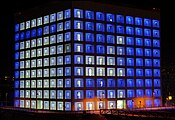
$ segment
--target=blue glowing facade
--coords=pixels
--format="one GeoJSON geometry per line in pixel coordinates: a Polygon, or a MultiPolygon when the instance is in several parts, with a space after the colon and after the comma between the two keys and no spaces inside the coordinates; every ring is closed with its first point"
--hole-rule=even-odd
{"type": "MultiPolygon", "coordinates": [[[[135,15],[130,13],[122,12],[122,8],[119,13],[108,9],[103,11],[90,5],[86,6],[82,4],[90,4],[83,1],[81,6],[75,4],[79,2],[75,2],[72,8],[55,11],[50,14],[49,12],[43,16],[39,15],[35,18],[26,20],[20,19],[15,25],[15,95],[14,106],[24,108],[51,110],[76,111],[83,110],[116,109],[161,106],[161,76],[160,69],[161,65],[160,40],[160,24],[159,17],[154,17],[147,15],[143,16],[142,12],[135,15]]],[[[99,7],[101,4],[95,2],[99,7]]],[[[150,11],[148,13],[152,14],[150,11]]]]}

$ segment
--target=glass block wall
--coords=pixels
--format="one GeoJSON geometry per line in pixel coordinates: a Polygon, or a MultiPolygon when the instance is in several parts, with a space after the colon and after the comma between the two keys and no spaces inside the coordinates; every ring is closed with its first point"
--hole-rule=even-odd
{"type": "Polygon", "coordinates": [[[23,21],[15,24],[15,84],[14,105],[15,107],[36,109],[51,110],[75,111],[84,110],[115,109],[120,109],[144,107],[148,107],[161,106],[160,57],[160,21],[157,19],[113,13],[74,8],[56,12],[42,16],[27,21],[23,21]]]}

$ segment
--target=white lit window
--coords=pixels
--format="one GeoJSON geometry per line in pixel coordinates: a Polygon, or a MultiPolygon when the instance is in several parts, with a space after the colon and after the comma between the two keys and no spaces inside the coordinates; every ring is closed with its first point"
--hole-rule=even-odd
{"type": "Polygon", "coordinates": [[[44,37],[44,45],[48,45],[49,43],[49,37],[47,36],[48,37],[44,37]]]}
{"type": "Polygon", "coordinates": [[[51,57],[50,60],[50,65],[53,66],[51,65],[56,65],[56,57],[51,57]]]}
{"type": "Polygon", "coordinates": [[[44,69],[44,77],[49,77],[49,69],[44,69]]]}
{"type": "Polygon", "coordinates": [[[30,60],[26,60],[25,65],[26,68],[30,68],[30,60]]]}
{"type": "Polygon", "coordinates": [[[99,67],[97,67],[97,76],[105,76],[105,68],[99,67]]]}
{"type": "Polygon", "coordinates": [[[115,76],[115,68],[107,68],[107,76],[115,76]]]}
{"type": "Polygon", "coordinates": [[[51,88],[55,88],[56,86],[56,79],[51,79],[50,82],[50,86],[51,88]]]}
{"type": "Polygon", "coordinates": [[[26,54],[25,58],[30,58],[30,50],[27,50],[25,54],[26,54]]]}
{"type": "Polygon", "coordinates": [[[50,97],[51,99],[55,99],[56,97],[56,91],[54,90],[50,90],[50,97]]]}
{"type": "Polygon", "coordinates": [[[113,46],[107,46],[107,54],[115,54],[115,47],[113,46]]]}
{"type": "Polygon", "coordinates": [[[117,68],[117,76],[125,76],[125,68],[117,68]]]}
{"type": "Polygon", "coordinates": [[[20,49],[24,49],[24,42],[20,42],[20,49]]]}
{"type": "Polygon", "coordinates": [[[37,80],[37,88],[42,88],[42,80],[37,80]]]}
{"type": "Polygon", "coordinates": [[[50,23],[49,22],[49,15],[45,15],[47,16],[44,16],[44,24],[50,23]]]}
{"type": "Polygon", "coordinates": [[[94,64],[94,56],[86,56],[86,64],[94,64]]]}
{"type": "Polygon", "coordinates": [[[26,21],[26,29],[30,28],[30,21],[26,21]]]}
{"type": "Polygon", "coordinates": [[[57,14],[57,21],[64,19],[63,18],[63,11],[59,12],[57,14]]]}
{"type": "Polygon", "coordinates": [[[81,35],[82,34],[78,33],[76,35],[78,41],[81,41],[81,35]]]}
{"type": "Polygon", "coordinates": [[[31,52],[31,57],[36,57],[36,49],[32,49],[31,52]]]}
{"type": "Polygon", "coordinates": [[[28,41],[30,40],[26,41],[26,46],[24,47],[29,48],[30,48],[30,41],[28,41]]]}
{"type": "Polygon", "coordinates": [[[92,67],[86,67],[86,76],[94,76],[94,68],[92,67]]]}
{"type": "Polygon", "coordinates": [[[49,101],[44,101],[44,109],[49,109],[49,101]]]}
{"type": "Polygon", "coordinates": [[[20,88],[24,88],[24,81],[22,79],[20,82],[20,88]]]}
{"type": "Polygon", "coordinates": [[[117,44],[125,44],[124,37],[122,36],[117,36],[117,44]]]}
{"type": "Polygon", "coordinates": [[[36,39],[32,39],[34,40],[31,40],[31,47],[36,47],[36,39]]]}
{"type": "Polygon", "coordinates": [[[36,77],[36,70],[31,70],[31,75],[32,79],[34,77],[36,77]]]}
{"type": "Polygon", "coordinates": [[[24,68],[24,61],[20,61],[20,68],[24,68]]]}
{"type": "Polygon", "coordinates": [[[33,19],[31,22],[31,27],[36,27],[36,19],[33,19]]]}
{"type": "Polygon", "coordinates": [[[81,62],[81,56],[77,56],[76,60],[77,64],[80,64],[81,62]]]}
{"type": "Polygon", "coordinates": [[[50,49],[50,55],[56,54],[56,46],[51,46],[50,49]]]}
{"type": "Polygon", "coordinates": [[[26,78],[30,78],[30,70],[26,70],[25,73],[26,78]]]}
{"type": "Polygon", "coordinates": [[[44,50],[44,56],[49,55],[49,47],[45,47],[44,50]]]}
{"type": "Polygon", "coordinates": [[[31,80],[31,88],[36,88],[36,80],[31,80]]]}
{"type": "Polygon", "coordinates": [[[36,60],[31,60],[31,65],[32,69],[34,67],[36,67],[36,60]]]}
{"type": "Polygon", "coordinates": [[[42,65],[42,59],[37,59],[37,67],[41,67],[42,65]]]}
{"type": "Polygon", "coordinates": [[[42,38],[38,38],[37,41],[37,46],[42,46],[42,38]]]}
{"type": "Polygon", "coordinates": [[[76,11],[77,18],[81,18],[81,11],[79,10],[76,11]]]}
{"type": "Polygon", "coordinates": [[[63,45],[58,45],[57,48],[57,54],[63,53],[63,45]]]}
{"type": "Polygon", "coordinates": [[[107,57],[107,65],[115,65],[115,57],[107,57]]]}
{"type": "Polygon", "coordinates": [[[44,98],[49,98],[49,91],[48,90],[44,90],[44,98]]]}
{"type": "Polygon", "coordinates": [[[63,56],[59,56],[58,58],[57,56],[57,65],[63,65],[63,56]]]}
{"type": "Polygon", "coordinates": [[[52,35],[51,37],[50,35],[50,44],[52,44],[56,43],[56,35],[52,35]]]}
{"type": "Polygon", "coordinates": [[[42,69],[38,69],[37,72],[37,77],[42,77],[42,69]]]}
{"type": "Polygon", "coordinates": [[[20,54],[20,59],[24,59],[24,51],[21,51],[20,54]]]}
{"type": "Polygon", "coordinates": [[[63,42],[63,34],[57,34],[57,43],[63,42]]]}
{"type": "Polygon", "coordinates": [[[20,24],[20,30],[24,30],[25,28],[25,23],[23,22],[21,23],[20,24]]]}
{"type": "Polygon", "coordinates": [[[37,49],[37,57],[42,56],[42,48],[38,48],[40,49],[37,49]]]}
{"type": "Polygon", "coordinates": [[[42,17],[38,17],[40,18],[37,18],[37,26],[43,25],[42,24],[42,17]]]}
{"type": "Polygon", "coordinates": [[[23,98],[24,96],[24,90],[20,90],[20,98],[23,98]]]}
{"type": "Polygon", "coordinates": [[[81,29],[81,22],[77,22],[76,24],[77,28],[76,26],[77,29],[81,29]]]}
{"type": "Polygon", "coordinates": [[[101,56],[97,56],[97,61],[96,59],[97,65],[105,65],[105,57],[101,56]]]}
{"type": "Polygon", "coordinates": [[[81,52],[81,47],[82,46],[78,45],[76,47],[76,52],[81,52]]]}
{"type": "Polygon", "coordinates": [[[26,98],[30,98],[30,90],[26,90],[26,98]]]}
{"type": "Polygon", "coordinates": [[[49,81],[50,80],[46,79],[44,81],[44,88],[48,88],[49,86],[49,81]]]}
{"type": "Polygon", "coordinates": [[[26,80],[25,87],[26,88],[30,88],[30,80],[26,80]]]}
{"type": "Polygon", "coordinates": [[[63,90],[57,90],[57,99],[63,99],[63,90]]]}
{"type": "Polygon", "coordinates": [[[57,110],[63,110],[63,102],[57,102],[57,110]]]}
{"type": "Polygon", "coordinates": [[[30,100],[26,100],[26,108],[30,108],[30,100]]]}
{"type": "Polygon", "coordinates": [[[57,76],[63,76],[63,68],[57,68],[57,76]]]}
{"type": "Polygon", "coordinates": [[[36,90],[31,90],[31,98],[36,98],[36,90]]]}
{"type": "Polygon", "coordinates": [[[37,90],[37,98],[42,98],[42,90],[37,90]]]}
{"type": "Polygon", "coordinates": [[[56,68],[50,68],[50,77],[56,76],[56,68]]]}

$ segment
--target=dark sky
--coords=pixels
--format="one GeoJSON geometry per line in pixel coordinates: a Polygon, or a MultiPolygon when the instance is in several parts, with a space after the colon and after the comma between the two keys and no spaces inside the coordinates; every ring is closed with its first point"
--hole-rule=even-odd
{"type": "MultiPolygon", "coordinates": [[[[43,0],[16,0],[12,2],[7,0],[3,2],[5,3],[0,3],[0,10],[1,14],[0,21],[0,34],[1,38],[0,49],[1,58],[0,67],[0,77],[5,75],[9,75],[12,76],[13,74],[12,69],[13,71],[13,62],[14,56],[13,58],[14,53],[13,49],[14,49],[13,39],[14,39],[13,33],[14,29],[14,22],[13,17],[16,12],[19,12],[41,4],[46,3],[52,0],[45,0],[43,3],[43,0]]],[[[173,18],[175,15],[175,13],[173,13],[174,5],[172,8],[171,5],[173,3],[166,3],[166,1],[162,2],[162,0],[112,0],[116,2],[108,1],[103,3],[107,3],[119,5],[132,6],[139,8],[150,9],[154,7],[156,8],[160,8],[161,18],[161,32],[162,42],[161,40],[162,48],[162,64],[164,64],[175,63],[175,49],[174,51],[175,45],[175,39],[174,35],[175,30],[173,31],[175,27],[175,21],[173,18]]]]}

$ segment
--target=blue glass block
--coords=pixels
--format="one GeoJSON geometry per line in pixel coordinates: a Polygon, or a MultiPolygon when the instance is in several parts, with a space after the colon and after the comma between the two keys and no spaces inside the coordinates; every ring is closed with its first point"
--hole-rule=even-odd
{"type": "Polygon", "coordinates": [[[134,100],[127,100],[127,105],[129,109],[135,108],[134,107],[134,100]]]}
{"type": "Polygon", "coordinates": [[[83,41],[83,33],[81,32],[74,32],[74,40],[77,41],[83,41]]]}
{"type": "Polygon", "coordinates": [[[74,29],[83,29],[83,22],[78,20],[74,20],[74,29]]]}
{"type": "Polygon", "coordinates": [[[85,23],[86,25],[85,24],[86,30],[90,30],[94,31],[94,23],[92,22],[87,22],[85,23]]]}
{"type": "Polygon", "coordinates": [[[135,87],[134,79],[127,79],[127,87],[135,87]]]}
{"type": "Polygon", "coordinates": [[[96,37],[96,42],[99,42],[104,43],[105,42],[104,35],[102,34],[97,34],[96,37]]]}
{"type": "Polygon", "coordinates": [[[126,49],[127,55],[134,55],[134,48],[130,47],[127,47],[126,49]]]}
{"type": "Polygon", "coordinates": [[[15,90],[15,98],[19,98],[19,90],[15,90]]]}
{"type": "Polygon", "coordinates": [[[26,37],[27,39],[30,38],[30,30],[26,31],[26,37]]]}
{"type": "Polygon", "coordinates": [[[74,99],[83,99],[84,98],[84,94],[83,90],[75,90],[74,93],[74,99]],[[78,94],[79,92],[79,96],[78,94]]]}
{"type": "Polygon", "coordinates": [[[156,39],[153,39],[153,47],[160,47],[160,40],[156,39]]]}
{"type": "Polygon", "coordinates": [[[160,37],[160,33],[159,30],[153,30],[153,37],[155,37],[159,38],[160,37]]]}
{"type": "Polygon", "coordinates": [[[115,39],[114,35],[107,35],[107,43],[115,44],[115,39]]]}
{"type": "Polygon", "coordinates": [[[132,16],[126,16],[126,24],[134,24],[134,20],[132,16]]]}
{"type": "Polygon", "coordinates": [[[86,41],[89,42],[94,42],[94,34],[92,33],[85,33],[86,35],[86,41]]]}
{"type": "Polygon", "coordinates": [[[135,28],[135,35],[142,36],[143,34],[143,32],[142,28],[135,28]]]}
{"type": "Polygon", "coordinates": [[[19,39],[19,33],[16,33],[15,36],[15,41],[18,41],[19,39]]]}
{"type": "Polygon", "coordinates": [[[83,10],[79,9],[74,9],[74,17],[77,18],[83,18],[83,10]]]}
{"type": "Polygon", "coordinates": [[[134,90],[129,90],[131,89],[127,90],[127,96],[128,98],[132,98],[136,95],[134,95],[134,90]]]}
{"type": "Polygon", "coordinates": [[[96,31],[103,32],[104,32],[104,24],[102,23],[96,23],[96,31]]]}
{"type": "Polygon", "coordinates": [[[86,53],[94,53],[94,45],[90,44],[86,44],[86,53]]]}
{"type": "Polygon", "coordinates": [[[147,56],[152,56],[152,50],[150,49],[145,49],[144,51],[146,52],[144,53],[146,57],[147,56]]]}
{"type": "Polygon", "coordinates": [[[145,101],[146,103],[146,107],[152,107],[152,100],[147,100],[145,101]]]}
{"type": "Polygon", "coordinates": [[[19,43],[15,43],[15,50],[19,50],[19,43]]]}
{"type": "Polygon", "coordinates": [[[150,46],[151,47],[152,46],[152,42],[151,39],[149,39],[145,38],[144,41],[144,45],[146,46],[150,46]]]}
{"type": "Polygon", "coordinates": [[[145,92],[146,97],[152,97],[152,90],[150,89],[146,89],[145,92]]]}
{"type": "Polygon", "coordinates": [[[64,28],[65,27],[64,29],[66,30],[71,29],[71,21],[66,21],[65,24],[64,28]]]}
{"type": "Polygon", "coordinates": [[[152,60],[150,59],[145,59],[145,66],[152,66],[152,60]]]}
{"type": "Polygon", "coordinates": [[[65,20],[66,19],[71,17],[71,11],[72,10],[69,9],[65,10],[64,15],[65,20]]]}
{"type": "MultiPolygon", "coordinates": [[[[144,85],[143,79],[136,79],[136,87],[143,87],[144,85]]],[[[137,71],[135,72],[140,72],[138,71],[137,71]]],[[[143,71],[143,70],[142,69],[142,71],[143,71]]]]}
{"type": "Polygon", "coordinates": [[[138,46],[143,46],[143,39],[141,38],[135,38],[136,44],[138,46]]]}
{"type": "Polygon", "coordinates": [[[104,79],[97,79],[97,87],[106,87],[106,83],[104,79]]]}
{"type": "Polygon", "coordinates": [[[116,19],[117,23],[124,23],[124,16],[122,15],[116,15],[116,19]]]}
{"type": "Polygon", "coordinates": [[[136,66],[143,66],[143,59],[141,58],[136,58],[136,66]]]}
{"type": "Polygon", "coordinates": [[[19,52],[16,52],[15,55],[15,60],[18,60],[19,58],[19,52]]]}
{"type": "Polygon", "coordinates": [[[134,76],[134,69],[132,68],[127,68],[127,76],[134,76]]]}
{"type": "Polygon", "coordinates": [[[160,69],[154,69],[154,77],[160,77],[160,69]]]}
{"type": "Polygon", "coordinates": [[[142,23],[142,18],[136,17],[135,18],[135,25],[140,25],[141,27],[142,23]]]}
{"type": "Polygon", "coordinates": [[[160,67],[160,59],[154,59],[153,62],[154,67],[160,67]]]}
{"type": "Polygon", "coordinates": [[[55,33],[56,31],[56,24],[52,24],[50,27],[50,33],[55,33]]]}
{"type": "Polygon", "coordinates": [[[144,26],[146,26],[150,27],[151,25],[151,20],[146,18],[144,20],[144,26]]]}
{"type": "MultiPolygon", "coordinates": [[[[71,32],[66,32],[64,38],[65,36],[65,41],[70,41],[71,39],[71,32]]],[[[57,39],[58,39],[58,38],[57,37],[57,39]]]]}
{"type": "Polygon", "coordinates": [[[81,55],[74,55],[74,64],[83,64],[84,63],[83,56],[81,55]]]}
{"type": "Polygon", "coordinates": [[[127,66],[134,66],[134,58],[127,58],[127,66]]]}
{"type": "Polygon", "coordinates": [[[149,36],[150,38],[151,34],[151,30],[149,29],[144,29],[144,36],[149,36]]]}
{"type": "Polygon", "coordinates": [[[20,25],[19,24],[15,24],[15,32],[18,32],[20,27],[20,25]]]}
{"type": "Polygon", "coordinates": [[[144,96],[143,90],[139,89],[137,89],[136,92],[136,97],[143,97],[143,94],[144,96]]]}
{"type": "Polygon", "coordinates": [[[132,37],[126,37],[126,41],[127,45],[134,45],[134,38],[132,37]]]}
{"type": "Polygon", "coordinates": [[[19,69],[19,62],[15,62],[15,69],[19,69]]]}
{"type": "Polygon", "coordinates": [[[42,36],[42,28],[38,28],[37,31],[37,36],[42,36]]]}
{"type": "Polygon", "coordinates": [[[94,12],[92,11],[86,10],[85,13],[85,18],[88,19],[92,19],[93,21],[94,17],[94,12]]]}
{"type": "Polygon", "coordinates": [[[116,27],[117,31],[117,33],[122,34],[126,33],[125,32],[124,27],[125,26],[117,25],[117,29],[116,27]]]}
{"type": "Polygon", "coordinates": [[[15,71],[15,78],[19,78],[19,71],[15,71]]]}
{"type": "Polygon", "coordinates": [[[99,54],[105,54],[105,47],[102,45],[97,45],[96,48],[96,53],[99,54]]]}
{"type": "Polygon", "coordinates": [[[94,87],[95,85],[94,79],[92,79],[88,78],[87,80],[86,78],[86,87],[94,87]]]}
{"type": "Polygon", "coordinates": [[[19,88],[19,80],[15,80],[15,86],[13,87],[18,88],[19,88]]]}
{"type": "Polygon", "coordinates": [[[104,13],[102,12],[96,12],[96,20],[100,20],[104,21],[104,13]]]}
{"type": "Polygon", "coordinates": [[[136,48],[136,56],[143,56],[143,49],[141,48],[136,48]]]}
{"type": "Polygon", "coordinates": [[[160,81],[160,79],[154,79],[154,87],[160,87],[161,86],[160,81]]]}
{"type": "Polygon", "coordinates": [[[20,34],[20,40],[23,40],[25,38],[25,34],[26,33],[22,32],[20,34]]]}
{"type": "Polygon", "coordinates": [[[31,32],[31,37],[36,37],[36,29],[33,29],[31,32]]]}
{"type": "Polygon", "coordinates": [[[136,76],[138,77],[139,76],[143,76],[144,75],[143,70],[144,69],[136,69],[136,76]]]}
{"type": "Polygon", "coordinates": [[[115,79],[107,79],[107,87],[116,87],[116,84],[115,79]]]}
{"type": "Polygon", "coordinates": [[[74,81],[74,87],[84,87],[84,81],[83,83],[84,80],[80,78],[75,78],[74,81]]]}
{"type": "Polygon", "coordinates": [[[89,99],[94,98],[95,95],[94,90],[86,90],[86,98],[89,99]]]}
{"type": "Polygon", "coordinates": [[[145,79],[145,87],[152,87],[152,79],[145,79]]]}
{"type": "Polygon", "coordinates": [[[115,22],[114,18],[114,14],[107,13],[106,16],[106,21],[109,22],[115,22]]]}
{"type": "Polygon", "coordinates": [[[161,90],[159,89],[154,89],[154,97],[160,97],[161,95],[161,90]]]}
{"type": "Polygon", "coordinates": [[[153,56],[156,57],[160,57],[160,50],[158,49],[153,49],[153,56]]]}
{"type": "Polygon", "coordinates": [[[159,20],[152,20],[152,26],[156,28],[159,28],[160,27],[160,23],[159,20]]]}
{"type": "Polygon", "coordinates": [[[126,29],[126,34],[133,35],[134,35],[134,28],[132,27],[127,26],[126,29]]]}
{"type": "Polygon", "coordinates": [[[154,99],[154,106],[157,107],[161,106],[161,100],[159,99],[154,99]]]}
{"type": "Polygon", "coordinates": [[[125,58],[121,57],[117,57],[117,65],[120,66],[124,66],[125,64],[125,58]]]}
{"type": "Polygon", "coordinates": [[[152,77],[152,69],[145,69],[145,76],[148,77],[152,77]]]}
{"type": "Polygon", "coordinates": [[[43,30],[45,36],[46,33],[47,34],[49,34],[49,26],[44,26],[44,30],[43,28],[44,32],[43,30]]]}
{"type": "Polygon", "coordinates": [[[117,87],[125,87],[125,80],[123,79],[117,79],[117,87]]]}
{"type": "Polygon", "coordinates": [[[112,33],[114,33],[115,32],[114,27],[115,26],[111,24],[107,24],[107,29],[106,27],[107,30],[105,31],[112,33]]]}
{"type": "Polygon", "coordinates": [[[71,99],[71,90],[65,90],[65,99],[71,99]]]}

